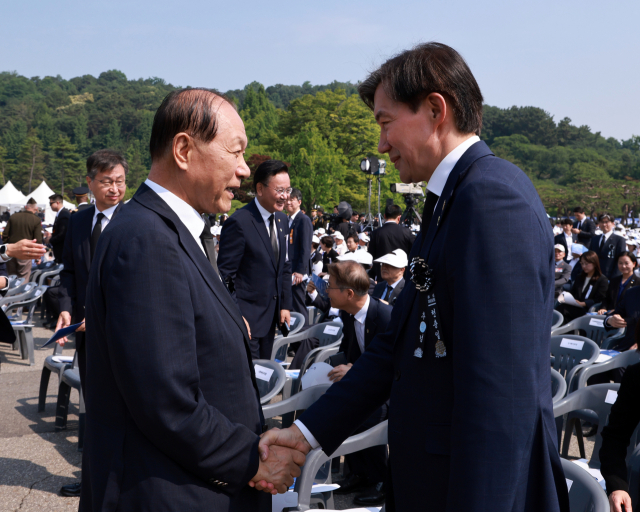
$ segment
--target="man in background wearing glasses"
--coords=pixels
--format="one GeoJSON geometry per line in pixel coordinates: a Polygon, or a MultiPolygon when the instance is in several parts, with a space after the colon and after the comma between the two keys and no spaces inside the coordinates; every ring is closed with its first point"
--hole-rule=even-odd
{"type": "Polygon", "coordinates": [[[220,275],[227,285],[249,326],[252,359],[270,359],[275,333],[276,323],[290,325],[290,312],[292,305],[292,270],[287,251],[288,219],[283,209],[291,191],[290,180],[286,164],[277,160],[267,160],[256,169],[253,184],[255,199],[234,213],[223,225],[217,263],[220,275]]]}
{"type": "MultiPolygon", "coordinates": [[[[72,215],[68,225],[63,254],[64,269],[61,273],[61,283],[59,290],[60,313],[56,327],[56,331],[69,325],[84,322],[86,293],[92,258],[100,235],[120,209],[126,190],[126,175],[128,171],[128,164],[122,155],[115,151],[106,149],[95,152],[87,160],[87,172],[86,179],[88,186],[95,198],[95,204],[72,215]]],[[[84,390],[86,370],[85,328],[84,323],[76,330],[76,346],[81,385],[84,390]]],[[[79,496],[81,488],[80,483],[64,486],[60,493],[67,496],[79,496]]],[[[63,346],[67,339],[63,338],[57,342],[63,346]]]]}

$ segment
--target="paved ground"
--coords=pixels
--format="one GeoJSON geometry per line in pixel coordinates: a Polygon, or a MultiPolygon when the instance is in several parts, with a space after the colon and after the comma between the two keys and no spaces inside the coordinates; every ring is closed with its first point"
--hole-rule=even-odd
{"type": "MultiPolygon", "coordinates": [[[[0,345],[0,512],[28,511],[39,512],[45,511],[58,512],[77,511],[78,498],[65,498],[58,495],[59,488],[63,485],[77,481],[80,477],[81,455],[77,450],[78,418],[78,394],[72,391],[67,431],[54,432],[55,406],[57,395],[57,383],[54,377],[50,381],[45,412],[37,413],[37,399],[44,358],[52,353],[52,348],[38,349],[51,335],[52,331],[37,326],[33,331],[36,346],[35,366],[30,366],[17,355],[8,345],[0,345]]],[[[343,496],[334,496],[336,509],[342,510],[352,507],[355,494],[343,496]]],[[[587,459],[591,457],[594,437],[586,440],[587,459]]],[[[570,454],[577,458],[577,444],[574,436],[570,454]]],[[[73,355],[73,342],[64,349],[65,355],[73,355]]],[[[334,482],[342,476],[334,475],[334,482]]]]}

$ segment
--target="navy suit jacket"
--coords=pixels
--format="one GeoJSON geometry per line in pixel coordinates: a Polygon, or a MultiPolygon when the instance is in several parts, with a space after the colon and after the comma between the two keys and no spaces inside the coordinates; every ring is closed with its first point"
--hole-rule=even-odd
{"type": "Polygon", "coordinates": [[[591,241],[590,250],[594,251],[598,256],[602,272],[609,280],[621,274],[618,268],[618,259],[621,252],[626,251],[626,243],[624,238],[618,235],[612,233],[607,241],[600,248],[600,242],[604,234],[598,236],[594,236],[591,241]]]}
{"type": "Polygon", "coordinates": [[[640,316],[640,286],[635,286],[626,292],[616,306],[612,313],[605,318],[605,326],[608,330],[613,329],[607,323],[609,317],[615,314],[620,315],[627,323],[624,338],[609,348],[620,351],[625,351],[635,344],[635,337],[636,325],[640,316]]]}
{"type": "Polygon", "coordinates": [[[108,510],[129,511],[210,510],[251,512],[271,509],[271,497],[246,485],[259,469],[257,446],[263,423],[258,392],[248,347],[248,334],[239,310],[195,239],[173,211],[144,183],[118,216],[110,222],[100,238],[92,266],[86,305],[87,342],[86,415],[87,426],[83,457],[83,480],[80,511],[108,510]]]}
{"type": "MultiPolygon", "coordinates": [[[[582,222],[580,233],[577,234],[577,238],[578,242],[588,248],[590,245],[592,240],[595,235],[596,227],[595,223],[589,218],[585,217],[582,222]]],[[[574,229],[578,227],[579,221],[576,220],[573,225],[574,229]]]]}
{"type": "Polygon", "coordinates": [[[62,208],[58,213],[54,222],[52,231],[52,235],[49,242],[52,247],[56,262],[60,263],[62,260],[64,248],[64,243],[67,229],[71,214],[66,208],[62,208]]]}
{"type": "MultiPolygon", "coordinates": [[[[364,346],[366,351],[374,338],[379,333],[383,333],[387,328],[391,315],[392,307],[381,302],[376,297],[370,297],[370,301],[365,320],[365,329],[364,346]]],[[[347,321],[348,313],[341,311],[340,316],[345,327],[343,331],[343,337],[339,351],[344,353],[349,363],[354,364],[360,357],[362,353],[358,344],[356,335],[355,328],[347,328],[347,325],[354,325],[347,321]]]]}
{"type": "Polygon", "coordinates": [[[434,510],[452,512],[484,511],[501,512],[569,511],[568,492],[558,453],[552,406],[549,345],[554,299],[554,258],[552,230],[536,190],[527,176],[517,167],[494,156],[484,142],[477,142],[464,153],[449,177],[443,195],[454,192],[442,214],[434,214],[430,225],[423,227],[412,251],[427,260],[434,273],[434,291],[440,311],[440,330],[446,346],[446,356],[437,358],[433,346],[427,346],[422,358],[413,357],[421,317],[417,289],[408,282],[393,308],[389,329],[375,339],[349,372],[299,418],[329,455],[390,397],[389,423],[390,472],[395,510],[422,510],[426,499],[434,510]],[[421,238],[433,239],[430,252],[428,241],[421,249],[421,238]],[[457,182],[452,177],[459,170],[463,172],[457,182]]]}
{"type": "Polygon", "coordinates": [[[289,229],[288,248],[288,256],[291,262],[291,272],[310,275],[311,273],[311,247],[313,235],[313,226],[309,217],[299,212],[295,217],[289,229]]]}
{"type": "MultiPolygon", "coordinates": [[[[387,301],[390,306],[394,306],[397,299],[400,294],[405,286],[405,281],[403,277],[396,285],[387,301]]],[[[376,298],[381,299],[386,290],[387,286],[387,281],[380,281],[375,287],[371,295],[376,298]]]]}
{"type": "Polygon", "coordinates": [[[282,309],[291,310],[292,304],[291,289],[292,291],[291,263],[287,258],[287,250],[286,237],[289,233],[288,226],[288,217],[279,211],[275,214],[280,255],[277,268],[270,240],[265,224],[259,211],[253,200],[226,220],[222,228],[217,264],[221,276],[225,279],[230,277],[234,284],[234,296],[242,314],[248,320],[253,337],[258,338],[266,336],[273,323],[276,314],[282,309]]]}

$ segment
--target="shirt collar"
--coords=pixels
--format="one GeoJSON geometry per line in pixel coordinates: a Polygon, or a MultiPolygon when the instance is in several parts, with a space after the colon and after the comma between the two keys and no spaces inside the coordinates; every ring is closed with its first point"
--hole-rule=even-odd
{"type": "Polygon", "coordinates": [[[265,209],[260,203],[257,198],[255,198],[255,202],[258,209],[265,223],[268,223],[269,218],[272,214],[265,209]]]}
{"type": "Polygon", "coordinates": [[[447,155],[440,163],[435,170],[430,179],[427,186],[427,189],[439,196],[441,196],[449,175],[463,154],[474,144],[480,140],[479,136],[474,135],[460,144],[447,155]]]}
{"type": "Polygon", "coordinates": [[[204,228],[205,223],[201,216],[193,207],[173,193],[149,179],[144,183],[163,199],[165,202],[178,217],[197,242],[198,246],[203,250],[200,238],[204,228]]]}
{"type": "Polygon", "coordinates": [[[388,282],[387,285],[389,286],[393,289],[395,289],[395,288],[402,279],[402,277],[399,279],[394,283],[389,285],[388,282]]]}
{"type": "Polygon", "coordinates": [[[94,213],[94,219],[96,219],[98,214],[101,213],[110,221],[114,212],[118,205],[115,205],[101,212],[98,209],[96,205],[94,213]]]}
{"type": "Polygon", "coordinates": [[[301,210],[298,210],[297,212],[289,216],[290,222],[292,222],[294,220],[298,213],[300,213],[301,210]]]}
{"type": "Polygon", "coordinates": [[[354,319],[360,323],[364,325],[370,302],[370,297],[367,295],[366,301],[364,305],[359,312],[354,315],[354,319]]]}
{"type": "Polygon", "coordinates": [[[612,235],[614,230],[612,228],[612,230],[605,234],[606,233],[602,233],[604,234],[604,237],[605,241],[608,241],[609,237],[612,235]]]}

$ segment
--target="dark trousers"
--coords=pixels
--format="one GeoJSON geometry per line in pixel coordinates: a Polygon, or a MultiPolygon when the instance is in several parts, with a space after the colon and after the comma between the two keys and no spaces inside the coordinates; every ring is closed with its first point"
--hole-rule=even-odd
{"type": "Polygon", "coordinates": [[[47,313],[47,320],[54,319],[58,319],[60,312],[59,300],[60,296],[60,286],[54,286],[46,290],[43,296],[43,301],[44,301],[47,313]]]}
{"type": "Polygon", "coordinates": [[[297,348],[295,356],[289,368],[293,370],[294,369],[300,369],[304,360],[308,353],[314,349],[319,347],[319,340],[316,338],[309,338],[299,343],[300,346],[297,348]]]}
{"type": "MultiPolygon", "coordinates": [[[[384,481],[387,474],[387,460],[388,454],[386,445],[381,445],[368,448],[345,456],[351,472],[362,477],[366,477],[371,485],[384,481]]],[[[361,433],[375,426],[388,418],[388,406],[385,404],[377,410],[355,431],[353,435],[361,433]]]]}
{"type": "MultiPolygon", "coordinates": [[[[251,353],[252,359],[271,359],[271,355],[275,334],[276,318],[274,317],[272,324],[266,335],[262,337],[251,337],[250,342],[251,353]]],[[[279,317],[279,311],[276,311],[276,315],[279,317]]]]}
{"type": "Polygon", "coordinates": [[[303,281],[303,283],[296,285],[292,285],[292,311],[302,314],[304,319],[304,323],[303,330],[308,324],[308,318],[309,316],[306,304],[305,303],[306,285],[303,281]]]}

